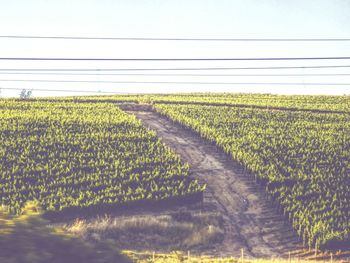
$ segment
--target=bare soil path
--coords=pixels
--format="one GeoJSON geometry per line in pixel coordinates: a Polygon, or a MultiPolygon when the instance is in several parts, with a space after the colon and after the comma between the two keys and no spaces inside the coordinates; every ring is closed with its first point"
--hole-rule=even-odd
{"type": "Polygon", "coordinates": [[[133,114],[142,121],[145,126],[156,131],[162,141],[180,155],[185,162],[189,163],[191,176],[200,182],[208,185],[204,194],[203,209],[217,211],[223,216],[225,233],[224,240],[216,249],[215,256],[232,256],[239,257],[243,247],[244,254],[250,257],[276,257],[285,256],[288,252],[301,247],[300,243],[288,224],[276,211],[266,197],[263,190],[250,178],[245,175],[241,166],[236,163],[214,145],[198,137],[195,133],[148,109],[126,109],[128,113],[133,114]]]}

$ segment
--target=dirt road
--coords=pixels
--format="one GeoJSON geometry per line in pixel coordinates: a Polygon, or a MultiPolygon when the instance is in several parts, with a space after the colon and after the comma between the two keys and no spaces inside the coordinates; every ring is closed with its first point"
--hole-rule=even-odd
{"type": "Polygon", "coordinates": [[[152,111],[128,110],[129,113],[133,114],[142,121],[145,126],[156,131],[163,142],[177,152],[185,162],[189,163],[191,176],[198,179],[202,183],[207,183],[203,204],[204,209],[214,209],[222,214],[224,220],[225,236],[223,243],[217,247],[217,256],[240,256],[241,248],[245,249],[244,254],[250,257],[271,257],[285,256],[287,252],[298,248],[300,244],[289,226],[275,210],[264,194],[263,190],[259,188],[253,180],[244,175],[243,169],[220,150],[210,143],[200,138],[193,132],[152,111]]]}

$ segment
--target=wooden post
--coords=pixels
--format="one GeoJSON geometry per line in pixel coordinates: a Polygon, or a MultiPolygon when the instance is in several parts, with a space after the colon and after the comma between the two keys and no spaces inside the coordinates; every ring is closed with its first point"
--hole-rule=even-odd
{"type": "Polygon", "coordinates": [[[317,241],[317,240],[316,238],[315,245],[315,260],[317,257],[317,253],[318,251],[317,252],[318,247],[317,244],[318,246],[317,241]]]}
{"type": "Polygon", "coordinates": [[[244,263],[244,250],[245,249],[241,248],[241,263],[244,263]]]}
{"type": "Polygon", "coordinates": [[[289,250],[288,255],[288,259],[289,263],[291,263],[291,252],[289,250]]]}
{"type": "Polygon", "coordinates": [[[190,251],[188,251],[187,255],[187,259],[189,262],[190,258],[190,251]]]}
{"type": "Polygon", "coordinates": [[[152,256],[152,262],[155,262],[155,251],[153,251],[152,256]]]}
{"type": "Polygon", "coordinates": [[[331,263],[333,263],[333,253],[331,251],[330,257],[331,263]]]}

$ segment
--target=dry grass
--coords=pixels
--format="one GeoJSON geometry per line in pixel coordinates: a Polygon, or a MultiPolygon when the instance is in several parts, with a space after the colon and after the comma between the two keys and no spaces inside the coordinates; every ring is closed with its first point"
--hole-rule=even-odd
{"type": "Polygon", "coordinates": [[[221,242],[223,238],[223,231],[221,228],[221,218],[217,215],[208,213],[191,215],[190,213],[182,212],[177,213],[157,216],[146,215],[127,217],[113,217],[109,216],[99,217],[93,220],[89,220],[78,219],[72,223],[63,226],[68,232],[81,237],[86,240],[97,242],[100,240],[112,239],[118,247],[122,249],[143,250],[164,250],[168,251],[177,250],[184,250],[211,247],[215,243],[221,242]]]}
{"type": "Polygon", "coordinates": [[[137,263],[200,263],[261,263],[308,263],[312,262],[319,263],[327,263],[331,262],[336,263],[347,263],[350,261],[347,259],[331,260],[328,258],[315,261],[313,260],[305,260],[297,258],[283,259],[279,258],[263,259],[258,259],[240,258],[227,257],[225,258],[216,258],[205,256],[192,256],[185,253],[178,252],[174,252],[167,254],[156,254],[152,252],[146,252],[124,251],[123,253],[127,255],[137,263]]]}

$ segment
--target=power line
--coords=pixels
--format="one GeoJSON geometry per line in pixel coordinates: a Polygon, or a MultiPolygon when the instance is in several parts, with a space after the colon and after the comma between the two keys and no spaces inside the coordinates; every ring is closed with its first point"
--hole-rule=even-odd
{"type": "Polygon", "coordinates": [[[258,58],[50,58],[28,57],[0,57],[0,60],[21,61],[279,61],[283,60],[287,61],[294,60],[346,60],[350,59],[350,57],[346,56],[342,56],[338,57],[278,57],[270,58],[272,57],[258,58]]]}
{"type": "Polygon", "coordinates": [[[257,77],[261,77],[282,76],[280,77],[299,76],[307,77],[310,76],[350,76],[350,73],[327,73],[311,74],[313,73],[307,74],[165,74],[143,73],[87,73],[49,73],[43,72],[45,73],[27,72],[22,73],[20,72],[0,72],[0,75],[52,75],[57,76],[55,75],[64,76],[167,76],[165,77],[172,76],[180,76],[184,77],[189,76],[189,77],[196,76],[210,77],[215,76],[234,76],[241,77],[248,76],[257,77]]]}
{"type": "MultiPolygon", "coordinates": [[[[125,93],[117,92],[99,91],[94,91],[80,90],[62,89],[47,89],[33,88],[28,90],[41,91],[59,92],[68,92],[81,93],[79,92],[86,93],[95,93],[112,94],[123,94],[125,93]]],[[[23,90],[23,88],[7,88],[1,87],[1,89],[8,90],[23,90]]]]}
{"type": "MultiPolygon", "coordinates": [[[[95,93],[104,94],[123,95],[136,95],[141,93],[134,93],[118,92],[98,91],[79,90],[73,89],[47,89],[35,88],[31,88],[28,90],[35,91],[39,91],[58,92],[79,93],[95,93]]],[[[11,88],[1,87],[2,90],[23,90],[23,88],[11,88]]],[[[281,98],[260,98],[258,99],[267,100],[281,100],[281,98]]],[[[173,93],[165,93],[168,94],[175,94],[173,93]]],[[[192,93],[187,93],[190,94],[192,93]]]]}
{"type": "Polygon", "coordinates": [[[350,38],[173,38],[143,37],[98,37],[76,36],[37,36],[15,35],[2,35],[0,38],[27,39],[50,39],[73,40],[108,40],[131,41],[224,41],[231,42],[229,41],[236,42],[331,42],[346,41],[350,41],[350,38]]]}
{"type": "Polygon", "coordinates": [[[254,82],[197,82],[181,82],[159,81],[149,81],[151,82],[143,81],[98,81],[88,80],[90,81],[82,80],[83,81],[75,80],[46,80],[38,79],[34,80],[32,79],[26,80],[22,79],[18,80],[12,79],[0,79],[0,82],[48,82],[57,83],[55,82],[62,83],[95,83],[128,84],[182,84],[217,85],[302,85],[323,86],[327,85],[328,86],[332,85],[337,86],[350,86],[350,83],[278,83],[274,82],[270,83],[254,82]]]}
{"type": "Polygon", "coordinates": [[[71,72],[82,71],[92,72],[111,71],[190,71],[213,70],[253,70],[276,69],[309,69],[314,68],[312,69],[331,68],[350,68],[350,65],[318,65],[314,66],[286,66],[264,67],[216,67],[182,68],[102,68],[83,68],[85,69],[79,68],[72,68],[70,69],[66,68],[62,69],[62,68],[53,69],[41,68],[42,69],[36,68],[31,68],[27,69],[19,68],[14,68],[0,69],[0,71],[31,71],[29,72],[41,71],[45,72],[50,71],[62,71],[66,72],[73,71],[71,72]]]}

